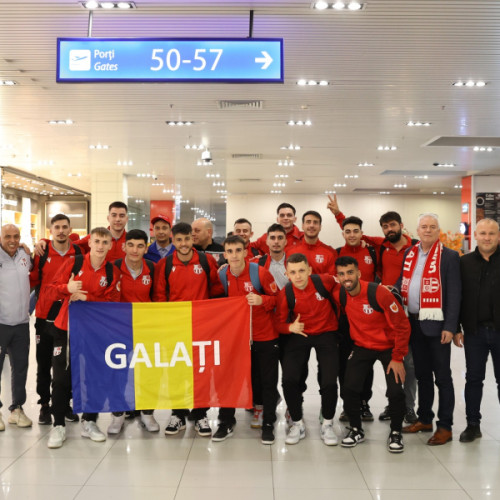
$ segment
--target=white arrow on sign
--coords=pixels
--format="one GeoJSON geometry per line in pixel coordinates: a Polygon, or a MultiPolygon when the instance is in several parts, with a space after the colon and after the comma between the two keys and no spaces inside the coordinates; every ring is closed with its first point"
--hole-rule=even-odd
{"type": "Polygon", "coordinates": [[[261,51],[261,52],[264,57],[256,57],[255,60],[256,63],[263,63],[263,66],[260,68],[263,70],[267,69],[269,66],[273,61],[273,60],[269,54],[265,51],[261,51]]]}

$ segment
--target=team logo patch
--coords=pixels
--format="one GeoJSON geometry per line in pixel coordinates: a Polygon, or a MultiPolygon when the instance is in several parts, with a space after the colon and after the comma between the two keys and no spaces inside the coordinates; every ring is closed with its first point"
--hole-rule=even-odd
{"type": "Polygon", "coordinates": [[[117,291],[121,291],[121,283],[119,280],[116,284],[116,289],[117,291]]]}
{"type": "Polygon", "coordinates": [[[107,280],[105,276],[102,276],[100,280],[99,285],[102,287],[107,287],[108,283],[107,284],[107,280]]]}
{"type": "Polygon", "coordinates": [[[322,255],[317,254],[315,257],[315,261],[318,263],[324,263],[325,259],[325,257],[326,256],[322,255]]]}
{"type": "Polygon", "coordinates": [[[193,270],[195,274],[199,275],[203,272],[203,268],[198,264],[196,264],[193,266],[193,270]]]}
{"type": "Polygon", "coordinates": [[[324,297],[319,294],[319,292],[315,292],[316,300],[320,301],[324,300],[324,297]]]}
{"type": "Polygon", "coordinates": [[[399,308],[396,302],[394,302],[390,305],[390,309],[393,313],[397,313],[399,310],[399,308]]]}
{"type": "Polygon", "coordinates": [[[48,257],[47,260],[48,263],[52,262],[51,261],[51,257],[48,257]]]}
{"type": "Polygon", "coordinates": [[[373,313],[374,310],[373,309],[369,304],[363,304],[363,311],[364,313],[369,315],[373,313]]]}
{"type": "Polygon", "coordinates": [[[424,278],[423,280],[422,287],[422,291],[426,293],[435,293],[439,290],[440,286],[439,281],[437,278],[424,278]]]}
{"type": "Polygon", "coordinates": [[[251,282],[244,282],[244,287],[245,291],[250,292],[252,292],[254,288],[251,282]]]}
{"type": "Polygon", "coordinates": [[[150,285],[151,281],[151,279],[150,275],[144,275],[142,278],[142,284],[146,286],[150,285]]]}
{"type": "Polygon", "coordinates": [[[270,287],[273,292],[273,293],[277,293],[278,292],[278,288],[276,283],[273,281],[270,285],[270,287]]]}
{"type": "Polygon", "coordinates": [[[83,270],[80,270],[78,274],[79,277],[83,275],[83,270]]]}
{"type": "Polygon", "coordinates": [[[40,342],[40,335],[36,335],[35,338],[36,336],[36,344],[39,344],[40,342]]]}
{"type": "Polygon", "coordinates": [[[56,346],[58,347],[54,347],[53,352],[53,356],[57,356],[61,354],[62,350],[62,346],[56,346]]]}
{"type": "Polygon", "coordinates": [[[369,256],[365,256],[364,258],[364,262],[369,265],[369,264],[373,264],[371,263],[373,262],[371,257],[369,256]]]}
{"type": "Polygon", "coordinates": [[[26,258],[23,257],[20,261],[20,264],[25,267],[28,267],[28,263],[26,259],[26,258]]]}

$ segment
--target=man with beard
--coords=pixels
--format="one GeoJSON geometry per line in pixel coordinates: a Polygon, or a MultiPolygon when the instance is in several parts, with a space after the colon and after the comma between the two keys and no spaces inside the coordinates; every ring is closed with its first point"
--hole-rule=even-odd
{"type": "Polygon", "coordinates": [[[156,263],[162,258],[172,254],[175,250],[174,246],[171,241],[171,222],[168,216],[159,214],[150,221],[153,226],[153,229],[155,240],[148,248],[144,258],[153,262],[156,263]]]}
{"type": "MultiPolygon", "coordinates": [[[[378,273],[382,284],[388,286],[394,285],[400,274],[404,258],[405,251],[418,242],[402,232],[404,227],[400,214],[394,211],[390,211],[381,216],[379,222],[385,237],[369,236],[363,235],[361,239],[373,246],[377,257],[378,273]]],[[[406,374],[404,385],[406,400],[406,408],[405,423],[414,423],[417,419],[414,409],[415,405],[417,386],[411,346],[409,346],[408,353],[405,357],[404,362],[406,374]]],[[[339,208],[336,195],[329,196],[329,202],[327,206],[335,216],[340,226],[346,218],[339,208]]],[[[379,420],[390,420],[389,409],[387,405],[384,410],[379,416],[379,420]]]]}
{"type": "Polygon", "coordinates": [[[295,253],[302,253],[306,256],[314,274],[335,274],[335,261],[337,257],[337,253],[333,248],[319,240],[319,235],[322,225],[322,217],[317,211],[307,211],[302,217],[302,228],[304,232],[303,238],[300,243],[289,248],[288,256],[295,253]]]}

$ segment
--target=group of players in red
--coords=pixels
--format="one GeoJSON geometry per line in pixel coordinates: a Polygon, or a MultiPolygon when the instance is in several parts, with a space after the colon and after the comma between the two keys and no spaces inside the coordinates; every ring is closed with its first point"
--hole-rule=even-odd
{"type": "MultiPolygon", "coordinates": [[[[108,228],[97,227],[87,237],[72,243],[70,218],[60,213],[51,220],[51,240],[43,240],[37,244],[30,284],[38,289],[36,312],[37,360],[37,389],[40,407],[39,424],[54,424],[47,443],[50,448],[61,447],[66,438],[65,420],[77,420],[71,409],[71,377],[68,353],[68,304],[76,300],[138,302],[161,301],[190,301],[229,296],[245,296],[252,309],[252,339],[251,352],[254,413],[251,426],[261,429],[262,444],[273,444],[276,407],[281,397],[278,391],[279,363],[282,369],[282,385],[289,424],[286,444],[297,444],[305,435],[302,407],[311,348],[315,348],[321,399],[321,438],[327,446],[339,444],[333,426],[339,378],[344,406],[343,418],[350,421],[349,433],[340,441],[342,446],[353,447],[364,439],[361,421],[367,410],[366,387],[376,359],[382,362],[386,375],[389,405],[386,412],[392,421],[387,450],[398,453],[404,450],[401,429],[408,408],[403,387],[405,376],[403,358],[407,355],[410,327],[402,307],[387,287],[368,284],[377,278],[385,285],[392,285],[399,276],[405,250],[413,243],[402,231],[403,226],[398,213],[390,212],[380,218],[384,238],[363,238],[362,221],[356,217],[345,218],[338,208],[336,198],[330,198],[328,206],[341,226],[347,245],[336,250],[318,240],[323,218],[317,211],[307,211],[302,218],[303,233],[296,227],[295,207],[284,202],[277,208],[277,222],[253,243],[251,223],[246,219],[238,219],[222,247],[213,242],[210,221],[197,219],[192,225],[181,222],[172,226],[169,217],[160,215],[152,220],[156,241],[148,249],[148,236],[141,229],[125,230],[128,219],[126,204],[114,201],[109,207],[108,228]]],[[[236,421],[234,408],[219,408],[219,426],[213,433],[207,417],[207,408],[173,409],[165,430],[167,436],[184,430],[189,417],[199,435],[221,442],[232,434],[236,421]]],[[[103,441],[107,438],[97,425],[97,414],[83,413],[81,435],[95,441],[103,441]]],[[[143,426],[150,432],[160,431],[151,409],[138,412],[143,426]]],[[[128,415],[116,411],[107,430],[108,434],[119,434],[128,415]]]]}

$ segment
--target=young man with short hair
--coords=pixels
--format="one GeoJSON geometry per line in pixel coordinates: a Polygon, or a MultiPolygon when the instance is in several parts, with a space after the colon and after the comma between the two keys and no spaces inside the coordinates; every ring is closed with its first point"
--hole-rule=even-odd
{"type": "Polygon", "coordinates": [[[410,333],[410,326],[403,308],[397,301],[393,294],[384,287],[362,281],[357,259],[350,256],[337,258],[336,265],[338,278],[343,290],[336,291],[336,300],[343,305],[350,324],[350,332],[354,345],[348,358],[342,391],[345,409],[351,426],[348,434],[340,443],[345,447],[353,447],[364,440],[364,432],[361,426],[361,416],[359,411],[364,383],[368,371],[373,369],[374,362],[378,360],[382,363],[386,375],[387,393],[389,400],[389,412],[391,416],[391,430],[388,440],[388,450],[393,453],[401,453],[404,449],[402,434],[402,425],[405,412],[405,396],[402,386],[405,374],[403,363],[403,359],[407,352],[410,333]],[[377,311],[371,299],[371,286],[375,286],[373,294],[376,301],[377,311]],[[342,293],[344,298],[339,298],[342,293]]]}
{"type": "MultiPolygon", "coordinates": [[[[279,291],[273,277],[264,267],[247,261],[247,251],[244,240],[239,235],[231,235],[224,241],[225,257],[228,263],[227,267],[221,270],[219,274],[221,283],[225,283],[226,295],[230,297],[239,296],[246,296],[248,304],[252,307],[251,355],[252,385],[255,408],[262,407],[262,444],[270,444],[274,443],[274,423],[276,419],[277,390],[279,354],[278,335],[273,322],[273,312],[276,301],[275,294],[279,291]]],[[[213,441],[223,441],[233,433],[233,428],[236,422],[235,415],[235,408],[219,408],[219,426],[212,438],[213,441]]]]}
{"type": "Polygon", "coordinates": [[[303,214],[302,219],[303,239],[298,243],[290,248],[286,254],[289,256],[294,253],[302,253],[306,256],[314,274],[329,274],[333,275],[335,272],[335,261],[337,257],[337,251],[319,240],[319,235],[322,225],[322,217],[318,212],[311,210],[303,214]]]}
{"type": "MultiPolygon", "coordinates": [[[[120,289],[121,293],[120,302],[151,302],[154,278],[154,263],[144,258],[147,249],[148,237],[146,233],[139,229],[133,229],[127,232],[124,248],[125,254],[125,258],[116,260],[114,263],[120,272],[120,289]]],[[[142,410],[140,413],[141,423],[144,428],[150,432],[158,432],[160,428],[153,415],[153,410],[142,410]]],[[[111,422],[107,430],[107,434],[119,434],[122,430],[125,418],[124,412],[113,412],[111,422]]]]}
{"type": "MultiPolygon", "coordinates": [[[[49,437],[48,448],[60,448],[66,439],[65,422],[65,416],[71,396],[71,371],[68,347],[68,308],[70,303],[75,301],[116,302],[120,301],[120,270],[106,259],[112,244],[112,236],[108,228],[98,227],[92,230],[88,241],[90,252],[84,256],[79,256],[64,263],[55,275],[54,280],[48,287],[48,292],[54,299],[64,301],[54,322],[51,326],[54,343],[52,362],[53,375],[52,408],[54,419],[54,426],[49,437]]],[[[81,435],[97,442],[105,441],[106,437],[97,426],[97,413],[83,413],[82,418],[82,428],[81,435]]]]}
{"type": "MultiPolygon", "coordinates": [[[[192,228],[188,223],[179,222],[173,226],[172,231],[175,252],[159,262],[155,270],[154,302],[168,302],[203,300],[213,297],[219,297],[223,295],[223,289],[218,279],[216,262],[213,257],[193,248],[192,228]]],[[[173,435],[186,428],[186,418],[189,413],[189,409],[173,409],[165,430],[165,435],[173,435]]],[[[195,423],[195,429],[201,437],[210,437],[211,431],[207,416],[208,408],[194,408],[191,413],[195,423]]]]}
{"type": "MultiPolygon", "coordinates": [[[[286,246],[287,250],[299,243],[302,238],[303,234],[295,224],[296,220],[296,210],[294,206],[288,203],[281,203],[277,208],[277,223],[283,226],[286,232],[287,238],[287,244],[286,246]]],[[[267,238],[267,234],[263,234],[259,239],[252,243],[251,246],[257,248],[261,254],[269,253],[269,248],[266,242],[267,238]]]]}
{"type": "Polygon", "coordinates": [[[326,445],[337,445],[338,441],[333,429],[333,420],[337,400],[338,344],[337,334],[338,324],[336,310],[331,295],[338,285],[331,275],[312,275],[312,270],[305,255],[299,253],[290,255],[287,261],[287,275],[291,283],[280,291],[276,308],[276,324],[280,333],[290,335],[285,345],[282,363],[282,384],[285,398],[292,421],[286,440],[286,444],[296,444],[305,437],[305,427],[302,409],[303,375],[309,360],[311,349],[314,347],[317,360],[323,422],[321,429],[321,437],[326,445]]]}
{"type": "Polygon", "coordinates": [[[151,222],[153,229],[155,240],[148,248],[144,258],[153,262],[156,263],[162,258],[167,256],[173,253],[175,249],[171,241],[171,225],[170,218],[165,215],[159,214],[152,219],[151,222]]]}
{"type": "MultiPolygon", "coordinates": [[[[60,268],[69,260],[74,261],[75,255],[81,255],[79,247],[72,244],[69,236],[72,230],[69,217],[64,214],[56,214],[51,220],[50,232],[52,237],[42,257],[36,255],[30,277],[30,286],[38,289],[38,298],[35,311],[36,317],[35,327],[36,333],[37,385],[36,389],[39,396],[38,404],[41,405],[38,423],[42,425],[52,425],[52,415],[50,405],[51,398],[53,338],[48,323],[53,324],[62,304],[60,300],[55,301],[51,300],[47,288],[60,268]]],[[[66,415],[66,420],[78,422],[79,418],[69,406],[66,415]]]]}
{"type": "Polygon", "coordinates": [[[250,241],[253,235],[252,225],[250,221],[244,218],[240,218],[235,221],[233,234],[241,237],[245,244],[245,248],[247,251],[246,256],[246,260],[248,261],[255,257],[260,256],[261,254],[258,248],[253,245],[250,241]]]}

